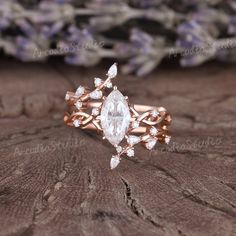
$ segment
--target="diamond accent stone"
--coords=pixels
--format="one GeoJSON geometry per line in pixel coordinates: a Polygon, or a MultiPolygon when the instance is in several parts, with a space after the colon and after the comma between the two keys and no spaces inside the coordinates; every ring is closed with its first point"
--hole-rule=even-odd
{"type": "Polygon", "coordinates": [[[107,75],[109,78],[113,78],[116,77],[117,73],[117,65],[115,62],[109,69],[107,75]]]}
{"type": "Polygon", "coordinates": [[[80,109],[82,106],[82,102],[78,100],[79,101],[76,101],[75,105],[77,109],[80,109]]]}
{"type": "Polygon", "coordinates": [[[106,84],[107,89],[108,88],[112,88],[113,84],[112,86],[112,82],[108,81],[106,84]]]}
{"type": "Polygon", "coordinates": [[[128,152],[126,152],[128,157],[133,157],[134,155],[134,150],[135,149],[131,148],[126,151],[128,152]]]}
{"type": "Polygon", "coordinates": [[[123,139],[129,127],[131,117],[129,109],[127,102],[122,94],[119,90],[113,90],[104,101],[101,111],[101,125],[103,129],[104,135],[109,142],[113,145],[118,145],[123,139]]]}
{"type": "Polygon", "coordinates": [[[75,94],[75,95],[80,97],[81,96],[85,93],[85,88],[83,86],[79,86],[76,91],[75,94]]]}
{"type": "Polygon", "coordinates": [[[170,143],[171,137],[170,136],[166,136],[165,139],[165,143],[168,144],[170,143]]]}
{"type": "Polygon", "coordinates": [[[80,120],[75,120],[74,119],[73,124],[75,127],[79,127],[81,123],[80,120]]]}
{"type": "Polygon", "coordinates": [[[157,117],[159,114],[160,113],[156,110],[153,110],[151,113],[151,114],[153,117],[157,117]]]}
{"type": "Polygon", "coordinates": [[[146,144],[145,145],[148,150],[149,150],[153,149],[156,144],[156,140],[157,139],[152,138],[148,139],[146,144]]]}
{"type": "Polygon", "coordinates": [[[67,102],[70,98],[69,94],[67,93],[66,92],[65,99],[67,102]]]}
{"type": "Polygon", "coordinates": [[[95,99],[101,99],[102,97],[102,91],[98,90],[95,90],[90,93],[90,98],[95,99]]]}
{"type": "Polygon", "coordinates": [[[97,87],[101,85],[103,81],[101,80],[103,79],[98,78],[94,78],[94,83],[96,88],[97,87]]]}
{"type": "Polygon", "coordinates": [[[117,155],[113,155],[110,161],[110,168],[113,169],[117,167],[120,162],[120,157],[117,155]]]}
{"type": "Polygon", "coordinates": [[[128,144],[132,145],[132,146],[140,142],[141,141],[140,137],[133,135],[129,135],[129,137],[127,139],[128,144]]]}
{"type": "Polygon", "coordinates": [[[120,153],[121,152],[123,148],[121,146],[117,146],[116,149],[117,153],[120,153]]]}
{"type": "Polygon", "coordinates": [[[92,111],[92,115],[95,116],[99,115],[99,109],[97,108],[93,108],[92,111]]]}
{"type": "Polygon", "coordinates": [[[140,121],[133,121],[132,124],[132,128],[138,128],[140,123],[138,122],[140,121]]]}
{"type": "Polygon", "coordinates": [[[155,127],[151,127],[150,132],[150,133],[152,136],[156,136],[158,132],[158,131],[155,127]]]}

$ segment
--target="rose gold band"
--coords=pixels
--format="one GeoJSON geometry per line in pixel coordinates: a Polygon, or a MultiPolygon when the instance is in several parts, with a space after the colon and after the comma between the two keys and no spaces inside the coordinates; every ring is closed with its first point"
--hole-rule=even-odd
{"type": "Polygon", "coordinates": [[[65,99],[67,101],[68,109],[64,117],[64,122],[69,126],[80,127],[78,128],[89,130],[95,130],[99,133],[102,133],[104,139],[106,139],[116,148],[117,154],[112,156],[110,164],[113,170],[119,163],[121,159],[121,155],[125,154],[130,157],[134,156],[134,146],[139,143],[145,146],[149,150],[153,149],[156,142],[169,144],[170,138],[168,127],[171,122],[171,116],[164,107],[160,107],[140,105],[131,105],[129,102],[128,97],[123,95],[112,83],[113,78],[117,75],[117,68],[116,64],[113,64],[108,71],[106,81],[99,78],[94,78],[95,89],[91,90],[80,85],[75,92],[67,92],[65,99]],[[107,88],[112,90],[107,97],[105,94],[107,88]]]}
{"type": "MultiPolygon", "coordinates": [[[[167,126],[171,123],[171,118],[165,108],[161,107],[150,106],[134,104],[133,106],[130,106],[130,109],[133,114],[131,121],[137,120],[143,124],[143,125],[137,128],[132,129],[130,133],[137,133],[142,134],[147,132],[147,130],[150,126],[154,126],[158,125],[160,130],[159,131],[160,135],[167,132],[167,126]],[[157,111],[159,115],[158,114],[158,119],[150,119],[151,113],[153,110],[157,111]]],[[[102,130],[99,124],[100,117],[95,117],[87,113],[86,114],[86,110],[93,108],[101,108],[103,102],[84,102],[83,106],[79,112],[74,105],[75,101],[71,102],[68,102],[70,114],[68,111],[64,117],[64,122],[69,126],[73,126],[73,122],[76,118],[80,117],[81,121],[81,129],[86,129],[91,130],[102,131],[102,130]]],[[[72,98],[75,93],[69,92],[72,98]]]]}

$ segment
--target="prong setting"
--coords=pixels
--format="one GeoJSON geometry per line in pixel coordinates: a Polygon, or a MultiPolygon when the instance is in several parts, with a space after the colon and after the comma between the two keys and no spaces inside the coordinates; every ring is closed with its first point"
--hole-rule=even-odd
{"type": "Polygon", "coordinates": [[[113,85],[113,80],[117,74],[117,65],[115,62],[109,69],[107,73],[107,78],[104,80],[97,77],[94,80],[95,89],[91,91],[88,87],[79,86],[75,93],[71,92],[66,92],[65,100],[70,108],[70,112],[67,112],[64,118],[65,123],[70,126],[79,127],[82,129],[91,129],[96,130],[100,133],[104,133],[102,139],[110,142],[116,150],[117,154],[112,156],[110,163],[111,170],[112,169],[116,168],[119,164],[123,155],[130,157],[134,156],[136,145],[143,144],[148,150],[152,150],[156,145],[157,142],[162,143],[169,144],[171,137],[168,131],[168,125],[170,125],[171,117],[165,108],[161,107],[156,107],[136,105],[130,105],[128,96],[123,96],[120,92],[117,87],[113,85]],[[113,89],[108,96],[106,93],[106,89],[113,89]],[[107,131],[111,132],[111,135],[108,135],[107,131]]]}

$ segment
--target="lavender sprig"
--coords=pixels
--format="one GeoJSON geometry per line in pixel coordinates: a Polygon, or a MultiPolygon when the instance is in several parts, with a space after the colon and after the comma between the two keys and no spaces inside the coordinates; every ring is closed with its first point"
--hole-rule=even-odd
{"type": "Polygon", "coordinates": [[[66,63],[77,65],[92,66],[98,63],[104,58],[110,58],[115,61],[119,60],[124,62],[122,69],[123,73],[135,73],[141,77],[156,68],[164,58],[172,58],[179,54],[181,66],[195,66],[214,58],[225,61],[236,61],[236,55],[236,6],[231,0],[214,0],[208,1],[186,0],[177,1],[149,0],[128,0],[124,1],[118,0],[102,0],[80,1],[79,7],[70,0],[36,1],[33,7],[27,6],[16,0],[1,1],[0,8],[0,47],[5,53],[13,56],[23,61],[30,61],[45,60],[50,56],[64,56],[66,63]]]}

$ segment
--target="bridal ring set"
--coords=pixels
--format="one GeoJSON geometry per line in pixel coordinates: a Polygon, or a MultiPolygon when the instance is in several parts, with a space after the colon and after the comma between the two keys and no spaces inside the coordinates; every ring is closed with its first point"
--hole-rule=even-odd
{"type": "Polygon", "coordinates": [[[64,117],[64,122],[69,126],[78,127],[82,129],[96,130],[103,135],[103,139],[107,139],[116,149],[116,154],[112,156],[110,163],[111,169],[114,169],[120,162],[123,155],[130,157],[134,157],[134,146],[140,144],[149,150],[153,149],[157,142],[169,144],[171,138],[169,134],[168,127],[171,122],[171,116],[164,107],[159,107],[130,104],[128,97],[123,95],[113,84],[113,80],[117,74],[117,65],[115,62],[108,71],[106,79],[96,78],[94,80],[95,89],[91,90],[87,87],[79,86],[75,92],[67,92],[65,98],[68,105],[68,110],[64,117]]]}

